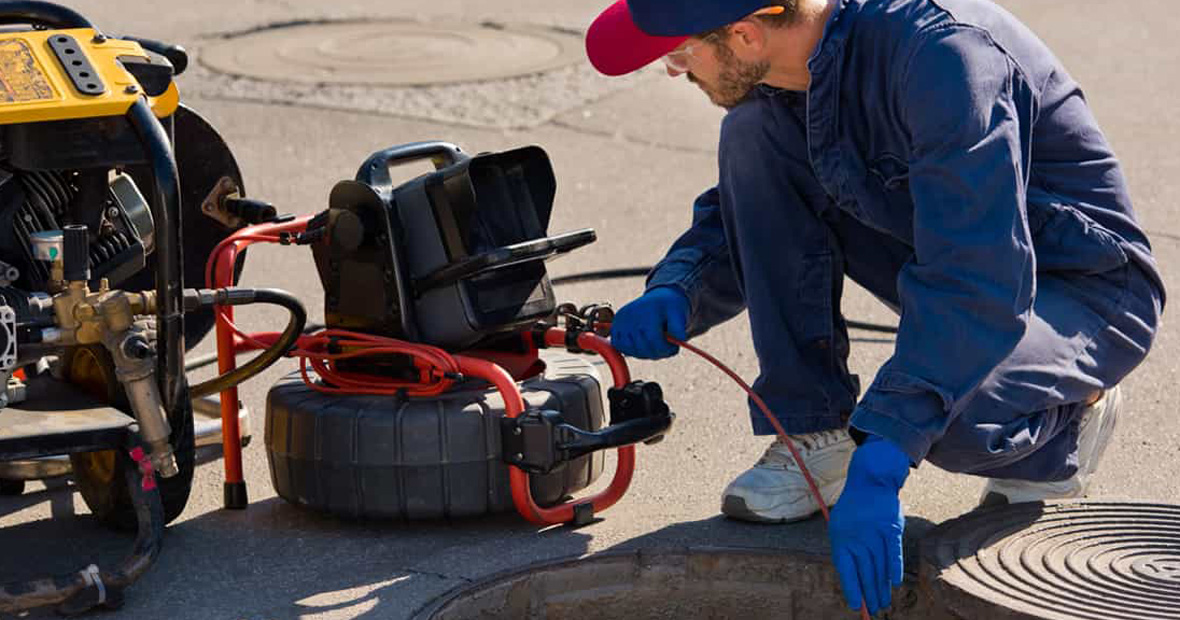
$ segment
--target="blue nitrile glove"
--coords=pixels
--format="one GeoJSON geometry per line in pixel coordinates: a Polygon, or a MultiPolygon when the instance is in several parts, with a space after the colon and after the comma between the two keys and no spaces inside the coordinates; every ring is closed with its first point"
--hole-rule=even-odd
{"type": "Polygon", "coordinates": [[[658,359],[674,356],[680,348],[668,342],[663,334],[667,332],[679,340],[687,341],[686,328],[689,311],[689,302],[686,296],[676,288],[661,286],[650,290],[638,298],[623,306],[614,316],[611,329],[611,344],[621,353],[628,356],[646,359],[658,359]]]}
{"type": "Polygon", "coordinates": [[[878,436],[870,436],[853,454],[845,487],[830,516],[829,532],[833,560],[846,599],[853,610],[860,609],[862,597],[871,615],[891,604],[892,588],[901,585],[904,573],[902,544],[905,521],[898,494],[909,474],[910,459],[895,443],[878,436]]]}

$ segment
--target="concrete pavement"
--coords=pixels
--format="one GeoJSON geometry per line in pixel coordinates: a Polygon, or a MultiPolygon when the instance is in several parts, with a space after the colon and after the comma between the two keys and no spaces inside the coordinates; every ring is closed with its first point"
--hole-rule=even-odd
{"type": "MultiPolygon", "coordinates": [[[[244,451],[251,506],[241,513],[221,510],[221,462],[200,465],[186,512],[170,527],[159,562],[128,594],[127,607],[108,618],[265,619],[408,618],[428,601],[459,585],[536,561],[619,548],[654,548],[695,544],[822,550],[827,545],[820,521],[760,528],[719,518],[719,492],[730,479],[756,461],[768,439],[751,437],[740,390],[703,362],[686,353],[663,363],[634,362],[634,376],[660,381],[678,417],[674,433],[656,447],[640,446],[636,479],[625,499],[589,528],[537,530],[513,514],[486,519],[437,523],[357,523],[303,512],[274,497],[261,440],[265,390],[292,365],[270,370],[241,390],[254,415],[255,442],[244,451]]],[[[550,265],[551,275],[653,263],[689,221],[691,199],[716,180],[715,143],[720,114],[686,80],[671,81],[652,69],[619,85],[580,67],[571,70],[578,97],[552,93],[559,100],[538,113],[504,108],[517,122],[498,123],[449,99],[476,95],[462,87],[428,95],[453,110],[448,123],[429,116],[429,97],[405,114],[374,103],[380,92],[328,105],[282,92],[234,94],[218,77],[199,67],[179,82],[190,103],[220,129],[240,162],[249,194],[299,214],[324,209],[332,183],[352,176],[367,154],[392,144],[442,138],[476,152],[539,143],[550,153],[559,183],[551,231],[593,226],[600,241],[550,265]]],[[[1180,157],[1175,150],[1180,124],[1174,113],[1180,28],[1168,0],[1140,0],[1132,5],[1085,0],[1065,4],[1007,0],[1000,2],[1022,18],[1052,46],[1081,84],[1127,170],[1140,213],[1172,290],[1179,290],[1175,267],[1180,264],[1180,157]]],[[[108,30],[180,42],[196,54],[222,34],[291,20],[372,17],[516,21],[583,29],[601,7],[594,2],[524,0],[513,2],[339,0],[330,4],[299,0],[208,0],[198,3],[93,0],[68,3],[108,30]]],[[[1097,496],[1173,501],[1180,496],[1180,436],[1174,403],[1180,335],[1168,315],[1150,359],[1127,383],[1125,414],[1092,493],[1097,496]]],[[[21,498],[0,498],[0,581],[75,570],[89,561],[117,559],[131,539],[110,534],[92,522],[78,494],[37,484],[21,498]]],[[[915,529],[959,515],[972,507],[983,482],[923,465],[911,478],[902,496],[915,529]]],[[[251,252],[243,284],[286,288],[304,299],[314,319],[322,315],[322,297],[308,251],[264,246],[251,252]]],[[[757,370],[746,323],[741,317],[699,338],[699,344],[751,380],[757,370]]],[[[640,279],[568,285],[558,289],[561,300],[623,304],[642,290],[640,279]]],[[[867,380],[891,352],[891,340],[855,331],[851,366],[867,380]]],[[[852,285],[843,305],[848,318],[888,324],[890,311],[852,285]]],[[[280,315],[246,310],[238,313],[247,329],[273,328],[280,315]]]]}

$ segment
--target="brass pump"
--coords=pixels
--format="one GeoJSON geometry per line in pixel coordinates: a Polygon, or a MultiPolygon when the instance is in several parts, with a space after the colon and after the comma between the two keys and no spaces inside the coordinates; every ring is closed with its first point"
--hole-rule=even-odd
{"type": "Polygon", "coordinates": [[[109,351],[115,364],[116,376],[124,387],[134,415],[139,424],[141,437],[147,443],[154,468],[163,477],[175,476],[178,470],[169,437],[171,431],[161,399],[155,374],[157,365],[150,321],[136,318],[156,314],[156,293],[148,291],[137,293],[110,289],[106,279],[102,279],[97,291],[89,290],[88,229],[81,225],[69,225],[63,229],[63,246],[54,259],[51,286],[56,328],[43,331],[42,343],[61,347],[101,344],[109,351]]]}

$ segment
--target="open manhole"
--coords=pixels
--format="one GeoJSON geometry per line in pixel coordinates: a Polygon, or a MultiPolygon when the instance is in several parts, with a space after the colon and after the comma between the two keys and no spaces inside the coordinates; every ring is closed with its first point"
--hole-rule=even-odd
{"type": "Polygon", "coordinates": [[[1127,620],[1180,619],[1180,506],[1143,503],[1087,501],[1026,504],[974,512],[936,527],[924,540],[922,590],[946,605],[955,617],[995,620],[1127,620]]]}
{"type": "Polygon", "coordinates": [[[576,63],[582,58],[581,36],[562,30],[529,25],[433,23],[398,20],[295,23],[264,28],[227,38],[202,50],[201,59],[206,66],[223,73],[264,80],[310,84],[410,86],[444,84],[506,78],[544,72],[576,63]]]}
{"type": "MultiPolygon", "coordinates": [[[[930,529],[922,538],[920,576],[895,592],[892,608],[877,615],[878,620],[1180,620],[1180,506],[1129,502],[1063,501],[1014,505],[975,511],[930,529]]],[[[615,551],[572,560],[547,563],[491,577],[445,594],[417,614],[413,620],[466,620],[500,618],[518,620],[645,620],[690,618],[803,620],[859,617],[847,609],[826,554],[748,549],[691,548],[671,551],[615,551]]]]}
{"type": "MultiPolygon", "coordinates": [[[[535,565],[524,570],[490,578],[445,595],[416,615],[414,620],[464,620],[481,619],[546,620],[679,620],[683,619],[804,620],[858,618],[843,601],[835,572],[830,568],[826,554],[746,549],[691,548],[683,550],[608,552],[581,559],[535,565]]],[[[893,609],[878,616],[897,620],[940,617],[926,612],[916,592],[907,585],[895,593],[893,609]]]]}

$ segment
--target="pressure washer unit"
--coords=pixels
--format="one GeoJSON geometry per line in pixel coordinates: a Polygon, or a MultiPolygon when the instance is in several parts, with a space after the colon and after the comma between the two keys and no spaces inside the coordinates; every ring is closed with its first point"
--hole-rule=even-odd
{"type": "MultiPolygon", "coordinates": [[[[302,307],[286,293],[260,291],[185,291],[183,281],[200,281],[206,257],[233,231],[249,221],[229,222],[195,210],[214,187],[229,188],[223,205],[232,211],[245,200],[239,170],[223,140],[203,118],[181,103],[174,77],[188,64],[184,49],[152,40],[106,35],[73,10],[46,2],[1,1],[0,14],[0,494],[21,494],[27,480],[69,473],[91,511],[102,524],[139,531],[131,553],[118,566],[86,569],[52,578],[0,584],[0,614],[55,603],[64,614],[121,605],[123,590],[150,567],[159,551],[164,525],[181,513],[189,497],[195,461],[193,396],[205,388],[187,385],[184,362],[185,342],[195,343],[213,327],[213,303],[279,302],[291,308],[293,330],[302,330],[302,307]]],[[[281,358],[282,351],[271,352],[263,362],[281,358]]]]}

